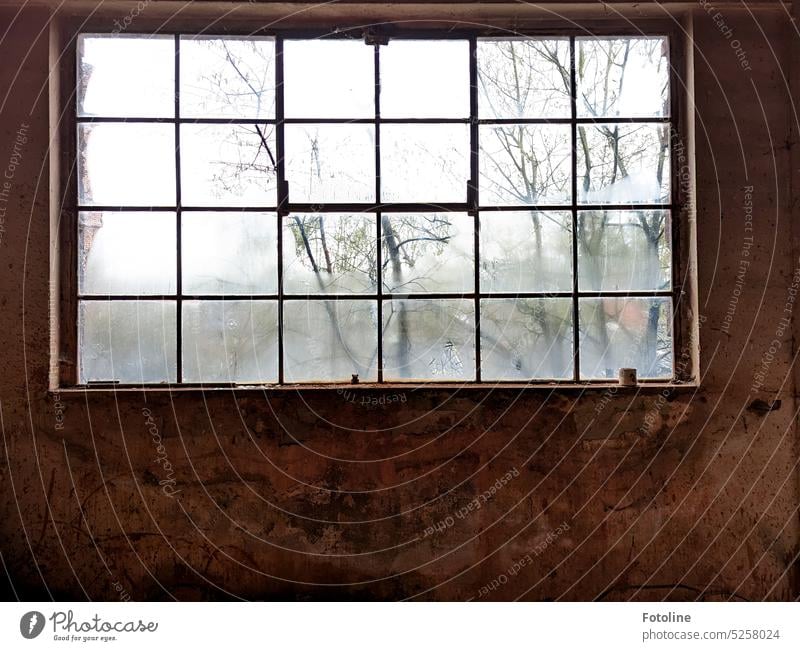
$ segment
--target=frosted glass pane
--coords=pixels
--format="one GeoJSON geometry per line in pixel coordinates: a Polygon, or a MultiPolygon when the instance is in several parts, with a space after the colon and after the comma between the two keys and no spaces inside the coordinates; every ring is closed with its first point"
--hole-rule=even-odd
{"type": "Polygon", "coordinates": [[[162,212],[80,212],[78,234],[79,240],[79,292],[84,295],[109,294],[139,295],[144,294],[168,294],[176,292],[176,233],[175,214],[162,212]]]}
{"type": "Polygon", "coordinates": [[[373,301],[327,300],[309,301],[288,301],[284,303],[284,374],[287,382],[339,381],[350,382],[353,374],[358,374],[360,381],[377,381],[377,303],[373,301]]]}
{"type": "Polygon", "coordinates": [[[183,374],[185,382],[208,383],[255,383],[278,382],[278,314],[277,301],[254,300],[250,301],[187,301],[183,303],[183,374]]]}
{"type": "Polygon", "coordinates": [[[585,379],[600,378],[617,378],[619,368],[637,368],[639,378],[671,379],[673,359],[671,299],[666,297],[650,298],[605,298],[580,300],[580,347],[581,377],[585,379]]]}
{"type": "Polygon", "coordinates": [[[78,64],[77,109],[79,116],[123,117],[173,117],[175,112],[174,101],[174,40],[173,36],[117,34],[83,35],[78,37],[78,64]]]}
{"type": "Polygon", "coordinates": [[[374,293],[377,285],[376,248],[377,234],[376,217],[372,214],[347,215],[343,214],[304,214],[298,213],[284,219],[283,245],[284,279],[284,292],[293,294],[358,293],[374,293]]]}
{"type": "Polygon", "coordinates": [[[245,38],[225,37],[182,36],[180,41],[181,63],[180,112],[185,117],[220,118],[273,118],[275,114],[275,53],[273,38],[249,36],[245,38]]]}
{"type": "Polygon", "coordinates": [[[603,211],[579,213],[578,242],[580,288],[584,290],[618,291],[635,290],[658,290],[669,289],[671,282],[670,218],[667,210],[647,211],[603,211]]]}
{"type": "Polygon", "coordinates": [[[578,149],[577,172],[580,203],[608,204],[631,203],[669,203],[670,184],[669,130],[666,124],[593,124],[578,126],[578,149]]]}
{"type": "Polygon", "coordinates": [[[381,201],[386,202],[414,202],[434,204],[448,202],[466,202],[469,173],[469,127],[462,124],[425,124],[403,125],[390,124],[381,126],[381,201]]]}
{"type": "Polygon", "coordinates": [[[84,383],[92,381],[118,381],[122,383],[154,383],[175,382],[177,378],[176,363],[176,303],[169,301],[81,301],[79,307],[79,381],[84,383]]]}
{"type": "Polygon", "coordinates": [[[285,40],[283,53],[284,67],[285,113],[287,118],[359,118],[374,117],[374,48],[365,44],[363,40],[285,40]]]}
{"type": "Polygon", "coordinates": [[[383,302],[383,335],[384,379],[389,380],[426,380],[437,381],[460,380],[475,380],[474,301],[465,299],[431,300],[396,299],[383,302]]]}
{"type": "Polygon", "coordinates": [[[571,202],[571,159],[572,151],[569,125],[485,125],[480,127],[480,201],[482,205],[553,205],[571,202]]]}
{"type": "Polygon", "coordinates": [[[277,294],[277,219],[274,213],[195,212],[184,211],[182,217],[182,239],[183,293],[188,294],[277,294]]]}
{"type": "Polygon", "coordinates": [[[170,206],[175,204],[175,161],[174,126],[166,124],[150,124],[116,123],[92,124],[84,123],[78,125],[78,174],[79,200],[82,205],[131,206],[170,206]]]}
{"type": "Polygon", "coordinates": [[[182,201],[185,206],[277,206],[277,156],[274,125],[245,125],[183,124],[181,128],[181,167],[182,201]]]}
{"type": "Polygon", "coordinates": [[[353,202],[373,202],[375,198],[375,129],[373,125],[361,125],[334,124],[330,125],[285,125],[286,149],[286,171],[291,201],[297,203],[353,202]]]}
{"type": "Polygon", "coordinates": [[[508,39],[480,39],[477,46],[478,72],[479,114],[483,118],[544,118],[567,117],[571,116],[569,39],[512,38],[508,39]]]}
{"type": "Polygon", "coordinates": [[[480,214],[481,225],[480,234],[480,269],[481,291],[485,293],[498,292],[516,293],[523,292],[572,291],[572,223],[570,213],[533,211],[495,212],[485,211],[480,214]]]}
{"type": "Polygon", "coordinates": [[[383,277],[384,291],[402,294],[432,292],[468,293],[474,291],[474,218],[464,213],[384,214],[382,216],[383,277]]]}
{"type": "Polygon", "coordinates": [[[467,118],[469,114],[469,45],[467,40],[390,40],[388,45],[380,48],[381,84],[381,116],[387,118],[467,118]]]}
{"type": "Polygon", "coordinates": [[[481,360],[482,380],[572,379],[573,375],[573,332],[571,299],[538,299],[489,299],[481,301],[481,360]]]}

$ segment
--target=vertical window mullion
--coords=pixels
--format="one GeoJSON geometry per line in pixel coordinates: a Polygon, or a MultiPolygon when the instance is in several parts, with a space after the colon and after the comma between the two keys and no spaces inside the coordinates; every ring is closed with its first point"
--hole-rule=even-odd
{"type": "Polygon", "coordinates": [[[283,270],[283,218],[288,205],[285,176],[284,103],[284,80],[283,37],[275,37],[275,93],[276,143],[277,165],[276,175],[277,179],[277,208],[276,212],[277,226],[277,263],[278,297],[278,384],[284,384],[284,303],[283,270]]]}
{"type": "Polygon", "coordinates": [[[480,289],[480,220],[478,208],[480,204],[479,191],[479,150],[478,97],[477,40],[474,36],[469,38],[469,49],[470,61],[469,66],[470,88],[470,182],[471,186],[468,193],[468,209],[473,212],[474,248],[473,254],[474,274],[474,308],[475,330],[474,338],[475,354],[475,382],[481,382],[482,376],[481,370],[480,289]]]}
{"type": "Polygon", "coordinates": [[[377,314],[377,383],[383,383],[383,284],[382,261],[382,213],[380,209],[381,199],[381,161],[380,138],[380,46],[377,42],[374,46],[374,90],[375,136],[375,201],[379,208],[375,213],[377,242],[376,253],[377,314]]]}
{"type": "Polygon", "coordinates": [[[573,378],[576,382],[580,380],[580,343],[579,306],[578,293],[579,289],[578,266],[578,225],[577,192],[577,102],[576,40],[575,36],[570,36],[570,86],[571,108],[571,191],[572,199],[571,203],[572,221],[572,269],[573,273],[572,284],[573,338],[573,378]]]}
{"type": "Polygon", "coordinates": [[[180,35],[175,33],[174,40],[174,101],[175,113],[174,117],[175,139],[175,146],[176,232],[176,368],[176,380],[179,384],[183,382],[182,301],[183,290],[182,285],[182,210],[181,177],[180,136],[180,35]]]}

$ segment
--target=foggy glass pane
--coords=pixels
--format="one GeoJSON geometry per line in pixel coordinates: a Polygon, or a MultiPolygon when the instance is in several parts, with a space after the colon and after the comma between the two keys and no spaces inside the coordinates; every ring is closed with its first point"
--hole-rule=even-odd
{"type": "Polygon", "coordinates": [[[384,300],[383,311],[383,337],[384,379],[389,380],[426,380],[437,381],[460,380],[475,380],[475,324],[474,301],[470,299],[425,300],[405,299],[384,300]]]}
{"type": "Polygon", "coordinates": [[[175,163],[174,126],[166,124],[102,123],[98,124],[83,123],[78,125],[78,175],[79,201],[82,205],[131,206],[169,206],[175,204],[175,163]]]}
{"type": "Polygon", "coordinates": [[[276,173],[277,155],[274,125],[200,124],[182,124],[181,129],[181,168],[182,204],[190,206],[277,206],[277,180],[276,173]]]}
{"type": "Polygon", "coordinates": [[[289,185],[290,201],[297,203],[356,202],[373,202],[375,198],[375,127],[371,125],[330,124],[326,125],[285,125],[286,153],[286,174],[289,185]]]}
{"type": "Polygon", "coordinates": [[[84,295],[111,294],[137,295],[146,294],[168,294],[176,292],[176,233],[175,214],[162,212],[80,212],[78,228],[79,238],[79,292],[84,295]]]}
{"type": "Polygon", "coordinates": [[[274,40],[269,37],[226,37],[182,36],[180,42],[180,113],[184,117],[221,118],[273,118],[275,114],[275,55],[274,40]]]}
{"type": "Polygon", "coordinates": [[[246,301],[184,301],[183,306],[183,376],[185,382],[208,383],[257,383],[278,382],[278,314],[277,301],[261,300],[246,301]]]}
{"type": "Polygon", "coordinates": [[[669,66],[668,41],[667,37],[626,38],[576,37],[577,90],[577,111],[579,117],[657,117],[669,115],[669,66]]]}
{"type": "Polygon", "coordinates": [[[474,219],[465,213],[439,213],[389,214],[383,213],[382,218],[382,250],[384,291],[402,294],[432,292],[468,293],[474,291],[474,219]]]}
{"type": "Polygon", "coordinates": [[[666,210],[646,211],[610,211],[580,212],[578,226],[579,283],[582,290],[614,291],[670,289],[671,278],[670,215],[666,210]]]}
{"type": "Polygon", "coordinates": [[[481,301],[481,364],[482,380],[573,379],[573,347],[572,302],[571,298],[557,299],[534,298],[530,299],[487,299],[481,301]]]}
{"type": "Polygon", "coordinates": [[[308,214],[296,213],[283,220],[283,239],[284,291],[291,294],[342,293],[374,293],[376,289],[376,251],[377,229],[375,214],[308,214]]]}
{"type": "Polygon", "coordinates": [[[94,381],[118,381],[122,383],[154,383],[175,382],[177,378],[176,363],[176,307],[174,301],[81,301],[79,307],[79,342],[80,360],[79,381],[83,383],[94,381]]]}
{"type": "Polygon", "coordinates": [[[204,212],[184,211],[182,215],[182,250],[183,294],[277,294],[277,219],[275,213],[233,212],[204,212]]]}
{"type": "Polygon", "coordinates": [[[480,273],[481,291],[485,293],[498,292],[543,292],[572,290],[572,227],[571,214],[566,212],[547,212],[535,211],[505,212],[483,211],[480,215],[480,273]]]}
{"type": "Polygon", "coordinates": [[[381,126],[381,202],[414,202],[434,204],[448,202],[465,202],[467,197],[467,181],[469,177],[469,127],[464,124],[419,124],[407,125],[390,124],[381,126]]]}
{"type": "Polygon", "coordinates": [[[125,117],[173,117],[175,113],[174,100],[174,67],[175,57],[174,40],[173,36],[120,34],[78,35],[78,63],[77,108],[78,116],[125,117]]]}
{"type": "Polygon", "coordinates": [[[285,115],[289,118],[358,118],[375,117],[374,95],[374,48],[365,44],[363,40],[296,40],[286,39],[284,43],[283,55],[284,69],[285,115]]]}
{"type": "Polygon", "coordinates": [[[504,119],[569,117],[571,113],[569,39],[514,38],[500,39],[481,39],[477,43],[479,111],[480,117],[504,119]]]}
{"type": "Polygon", "coordinates": [[[640,203],[669,203],[670,185],[669,126],[662,124],[593,124],[578,126],[578,155],[577,166],[579,203],[603,204],[640,203]]]}
{"type": "Polygon", "coordinates": [[[388,45],[380,48],[381,86],[381,116],[387,118],[469,118],[469,93],[470,89],[469,68],[469,44],[467,40],[390,40],[388,45]]]}
{"type": "Polygon", "coordinates": [[[285,301],[284,306],[284,373],[286,382],[340,381],[350,382],[353,374],[359,374],[359,381],[377,381],[377,305],[375,301],[325,300],[307,301],[285,301]]]}
{"type": "Polygon", "coordinates": [[[668,379],[672,377],[673,352],[672,347],[672,316],[671,299],[667,297],[627,298],[605,298],[580,299],[580,352],[581,374],[582,379],[617,378],[619,368],[637,368],[639,378],[654,379],[668,379]]]}
{"type": "Polygon", "coordinates": [[[480,127],[480,201],[482,205],[553,205],[571,202],[571,159],[572,151],[569,125],[530,125],[485,125],[480,127]]]}

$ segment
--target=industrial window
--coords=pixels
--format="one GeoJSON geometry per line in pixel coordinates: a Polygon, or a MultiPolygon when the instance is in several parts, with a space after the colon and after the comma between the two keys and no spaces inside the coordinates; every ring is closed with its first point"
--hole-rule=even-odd
{"type": "Polygon", "coordinates": [[[672,179],[673,134],[667,36],[460,37],[372,39],[83,34],[77,47],[77,327],[79,383],[227,385],[358,382],[579,382],[615,378],[620,367],[637,367],[640,379],[673,379],[675,290],[671,222],[677,208],[672,179]]]}

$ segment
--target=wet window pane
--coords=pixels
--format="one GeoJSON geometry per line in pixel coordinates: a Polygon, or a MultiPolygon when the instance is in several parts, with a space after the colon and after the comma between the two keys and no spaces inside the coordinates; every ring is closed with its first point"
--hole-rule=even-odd
{"type": "Polygon", "coordinates": [[[295,203],[354,202],[371,202],[375,200],[375,129],[373,125],[351,125],[334,124],[330,125],[285,125],[286,149],[286,173],[289,184],[290,200],[295,203]]]}
{"type": "Polygon", "coordinates": [[[284,69],[285,115],[289,118],[359,118],[374,117],[375,112],[374,97],[374,48],[365,44],[363,40],[285,40],[283,53],[284,69]]]}
{"type": "Polygon", "coordinates": [[[237,125],[183,124],[181,128],[181,167],[182,203],[188,206],[277,206],[277,179],[276,172],[277,156],[274,125],[237,125]]]}
{"type": "Polygon", "coordinates": [[[79,292],[84,295],[111,294],[137,295],[148,294],[168,294],[176,292],[176,230],[174,213],[148,212],[92,212],[79,213],[79,292]]]}
{"type": "Polygon", "coordinates": [[[556,299],[537,298],[533,299],[489,299],[481,301],[481,371],[483,380],[571,379],[573,375],[573,332],[571,299],[556,299]]]}
{"type": "Polygon", "coordinates": [[[182,241],[183,293],[188,294],[218,294],[222,295],[243,294],[277,294],[277,232],[276,217],[275,213],[231,212],[220,213],[184,211],[182,217],[182,241]]]}
{"type": "Polygon", "coordinates": [[[595,299],[580,299],[580,350],[581,378],[586,379],[616,379],[620,368],[636,368],[640,379],[668,379],[672,377],[673,356],[671,326],[672,320],[671,299],[662,297],[642,298],[618,298],[607,297],[595,299]]]}
{"type": "Polygon", "coordinates": [[[129,206],[168,206],[175,205],[174,126],[165,124],[78,124],[78,173],[79,201],[82,205],[129,206]]]}
{"type": "Polygon", "coordinates": [[[283,236],[284,292],[292,294],[359,293],[374,293],[377,285],[376,218],[374,214],[349,215],[339,214],[308,214],[296,213],[284,219],[283,236]]]}
{"type": "Polygon", "coordinates": [[[200,36],[183,36],[180,42],[180,109],[182,117],[221,118],[273,118],[275,107],[275,52],[273,39],[253,37],[241,38],[211,38],[200,36]]]}
{"type": "Polygon", "coordinates": [[[579,213],[578,232],[579,276],[580,288],[584,290],[615,291],[638,290],[660,290],[669,289],[671,275],[670,220],[668,211],[655,210],[651,211],[600,211],[579,213]]]}
{"type": "Polygon", "coordinates": [[[432,381],[473,380],[475,376],[475,349],[474,332],[475,324],[474,301],[465,299],[432,300],[394,299],[383,303],[383,337],[384,379],[389,380],[428,380],[432,381]]]}
{"type": "Polygon", "coordinates": [[[577,37],[576,42],[578,117],[656,117],[669,115],[669,65],[668,40],[664,37],[630,38],[589,38],[577,37]]]}
{"type": "Polygon", "coordinates": [[[108,34],[104,35],[83,35],[78,37],[78,69],[77,104],[79,116],[121,117],[173,117],[175,112],[174,101],[174,66],[175,59],[174,38],[170,36],[149,35],[145,36],[108,34]]]}
{"type": "Polygon", "coordinates": [[[430,204],[449,202],[465,202],[467,198],[467,181],[469,177],[469,130],[467,125],[457,124],[425,124],[403,125],[390,124],[381,126],[381,201],[386,202],[418,202],[430,204]]]}
{"type": "Polygon", "coordinates": [[[390,40],[388,45],[380,49],[381,83],[381,116],[387,118],[467,118],[469,114],[469,45],[467,40],[390,40]]]}
{"type": "Polygon", "coordinates": [[[485,293],[496,292],[518,293],[525,292],[572,291],[572,222],[570,213],[533,211],[507,212],[483,211],[481,215],[480,244],[480,271],[481,291],[485,293]]]}
{"type": "Polygon", "coordinates": [[[176,381],[176,309],[174,301],[82,301],[79,306],[80,382],[115,381],[122,383],[160,383],[176,381]]]}
{"type": "Polygon", "coordinates": [[[467,293],[474,291],[474,219],[465,213],[386,214],[382,216],[382,254],[384,291],[401,294],[435,292],[467,293]]]}
{"type": "Polygon", "coordinates": [[[486,125],[480,127],[480,203],[485,206],[506,205],[553,205],[571,202],[571,159],[572,151],[569,125],[486,125]]]}
{"type": "Polygon", "coordinates": [[[567,117],[571,116],[569,39],[512,38],[479,40],[477,46],[478,72],[479,114],[481,118],[544,118],[567,117]]]}
{"type": "Polygon", "coordinates": [[[278,316],[277,301],[254,300],[250,301],[187,301],[183,303],[183,374],[185,382],[202,383],[261,383],[276,382],[278,378],[278,316]]]}
{"type": "Polygon", "coordinates": [[[285,301],[284,306],[284,344],[285,378],[286,382],[343,381],[350,382],[353,374],[358,374],[360,381],[377,381],[377,305],[375,301],[325,300],[285,301]]]}
{"type": "Polygon", "coordinates": [[[669,202],[670,186],[669,132],[666,124],[594,124],[578,126],[578,156],[577,160],[578,198],[580,203],[608,204],[633,203],[665,203],[669,202]]]}

